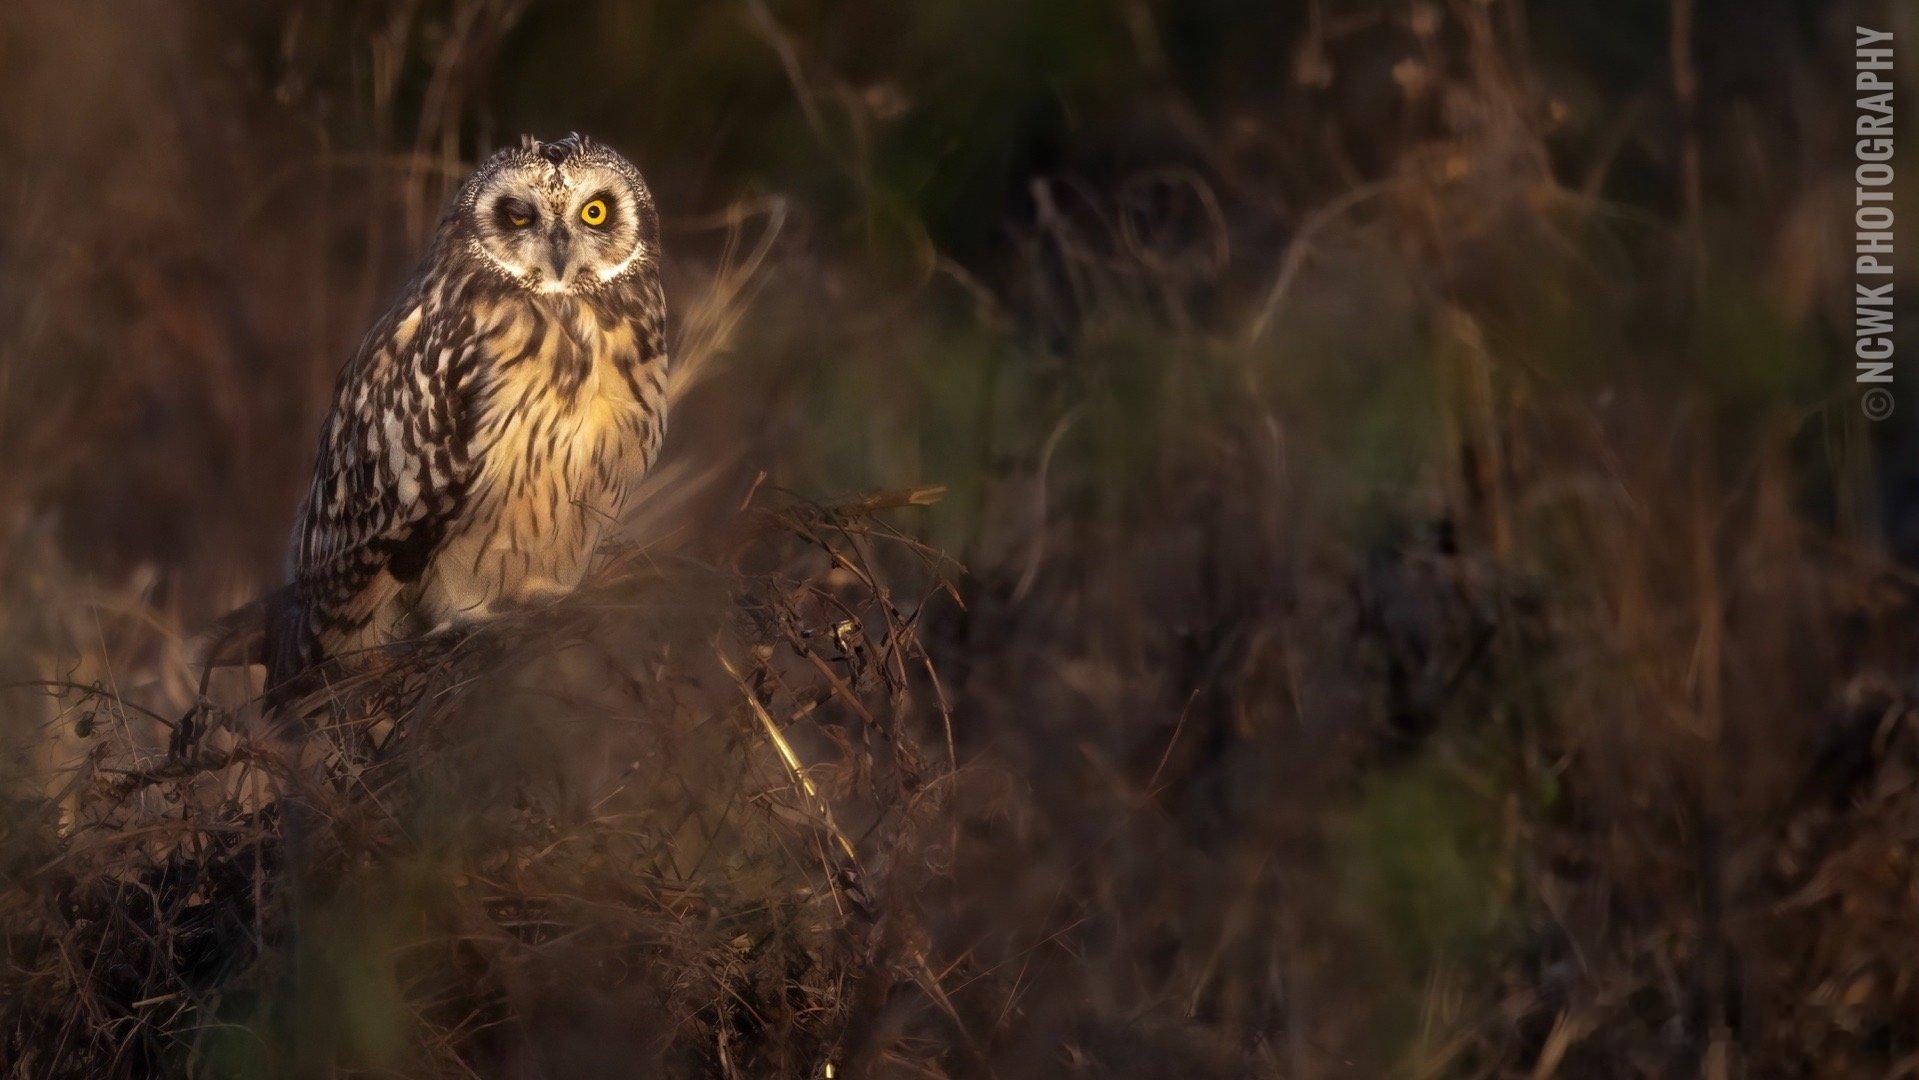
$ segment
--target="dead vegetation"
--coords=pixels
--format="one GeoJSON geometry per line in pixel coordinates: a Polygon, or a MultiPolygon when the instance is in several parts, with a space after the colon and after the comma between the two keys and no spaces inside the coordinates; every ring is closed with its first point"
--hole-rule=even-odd
{"type": "Polygon", "coordinates": [[[98,687],[44,686],[64,703],[50,722],[71,731],[81,755],[11,838],[7,913],[11,963],[8,1058],[19,1075],[74,1076],[178,1070],[282,1074],[317,1040],[337,1049],[336,1065],[438,1075],[636,1067],[747,1076],[861,1067],[902,1052],[874,1029],[888,1016],[940,1027],[960,1022],[943,986],[956,978],[950,958],[936,971],[912,897],[918,880],[951,859],[952,749],[929,761],[917,749],[945,729],[940,687],[913,626],[929,595],[896,599],[890,547],[918,566],[917,587],[947,593],[942,564],[874,516],[930,497],[913,491],[845,507],[749,506],[736,551],[680,578],[675,590],[720,600],[709,612],[678,611],[643,561],[614,556],[594,588],[572,603],[461,639],[397,647],[378,669],[327,691],[316,721],[293,730],[205,697],[176,718],[148,712],[98,687]],[[622,1035],[610,1043],[594,1012],[617,1008],[622,1035]],[[527,723],[558,704],[575,720],[560,727],[527,723]]]}

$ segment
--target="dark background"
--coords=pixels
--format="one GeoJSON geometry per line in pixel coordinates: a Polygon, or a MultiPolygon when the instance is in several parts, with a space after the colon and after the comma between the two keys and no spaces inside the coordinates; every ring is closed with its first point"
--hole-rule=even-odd
{"type": "MultiPolygon", "coordinates": [[[[662,206],[677,350],[701,377],[676,414],[668,456],[712,494],[670,511],[695,548],[754,483],[830,502],[874,490],[946,485],[942,500],[895,523],[953,559],[955,588],[917,623],[951,700],[962,786],[921,912],[939,958],[1002,956],[962,992],[963,1039],[926,1006],[890,1028],[887,1066],[966,1075],[1667,1075],[1876,1075],[1919,1054],[1915,817],[1913,393],[1885,424],[1863,421],[1850,380],[1852,25],[1899,30],[1902,103],[1913,100],[1910,11],[1817,2],[781,2],[26,3],[0,20],[0,672],[90,684],[183,710],[194,629],[273,583],[332,377],[432,234],[440,203],[480,157],[521,134],[590,133],[638,163],[662,206]]],[[[410,1019],[311,1053],[340,1067],[429,1073],[425,1031],[410,1019]]],[[[19,775],[44,770],[54,706],[16,695],[19,775]]],[[[710,1048],[660,1059],[689,1073],[735,1068],[710,1048]]]]}

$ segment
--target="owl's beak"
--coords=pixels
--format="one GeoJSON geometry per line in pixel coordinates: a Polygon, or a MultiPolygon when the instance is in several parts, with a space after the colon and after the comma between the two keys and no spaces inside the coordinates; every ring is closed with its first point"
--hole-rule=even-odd
{"type": "Polygon", "coordinates": [[[570,240],[565,234],[557,232],[549,236],[547,259],[553,282],[562,284],[566,281],[570,261],[570,240]]]}

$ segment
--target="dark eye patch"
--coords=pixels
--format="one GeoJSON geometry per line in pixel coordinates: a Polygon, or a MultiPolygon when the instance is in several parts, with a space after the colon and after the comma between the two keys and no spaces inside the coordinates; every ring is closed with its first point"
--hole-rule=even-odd
{"type": "Polygon", "coordinates": [[[537,214],[532,206],[520,199],[505,196],[494,204],[494,217],[500,227],[507,229],[519,229],[531,225],[537,214]]]}

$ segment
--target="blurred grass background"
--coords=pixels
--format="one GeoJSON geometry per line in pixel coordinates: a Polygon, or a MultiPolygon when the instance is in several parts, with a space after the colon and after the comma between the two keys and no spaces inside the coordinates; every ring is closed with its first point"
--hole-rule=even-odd
{"type": "MultiPolygon", "coordinates": [[[[1850,387],[1851,27],[1919,31],[1909,7],[1865,3],[1557,0],[544,3],[516,0],[155,4],[22,2],[0,21],[0,675],[44,685],[6,692],[7,1058],[15,1075],[623,1075],[637,1066],[682,1075],[936,1075],[1895,1076],[1919,1064],[1919,996],[1906,961],[1919,926],[1913,407],[1867,425],[1850,387]],[[251,945],[189,962],[159,916],[105,933],[135,882],[159,911],[214,905],[219,858],[264,874],[265,849],[140,849],[155,866],[87,865],[87,828],[134,829],[147,818],[89,817],[83,793],[112,761],[166,761],[164,719],[197,707],[192,632],[272,583],[332,377],[431,235],[443,197],[494,145],[578,129],[619,147],[647,173],[663,209],[678,352],[699,362],[668,447],[685,492],[652,516],[650,585],[590,632],[622,679],[569,652],[496,671],[435,721],[462,736],[415,761],[364,834],[342,831],[335,860],[244,911],[251,945]],[[743,634],[766,703],[831,669],[851,690],[782,716],[858,835],[881,930],[842,949],[840,883],[790,820],[735,817],[780,781],[709,644],[761,588],[813,598],[743,634]],[[769,491],[825,502],[944,484],[936,504],[887,510],[890,553],[870,580],[802,543],[731,559],[742,509],[769,491]],[[842,655],[777,678],[856,596],[911,630],[925,673],[842,655]]],[[[140,812],[187,819],[188,797],[140,812]]]]}

